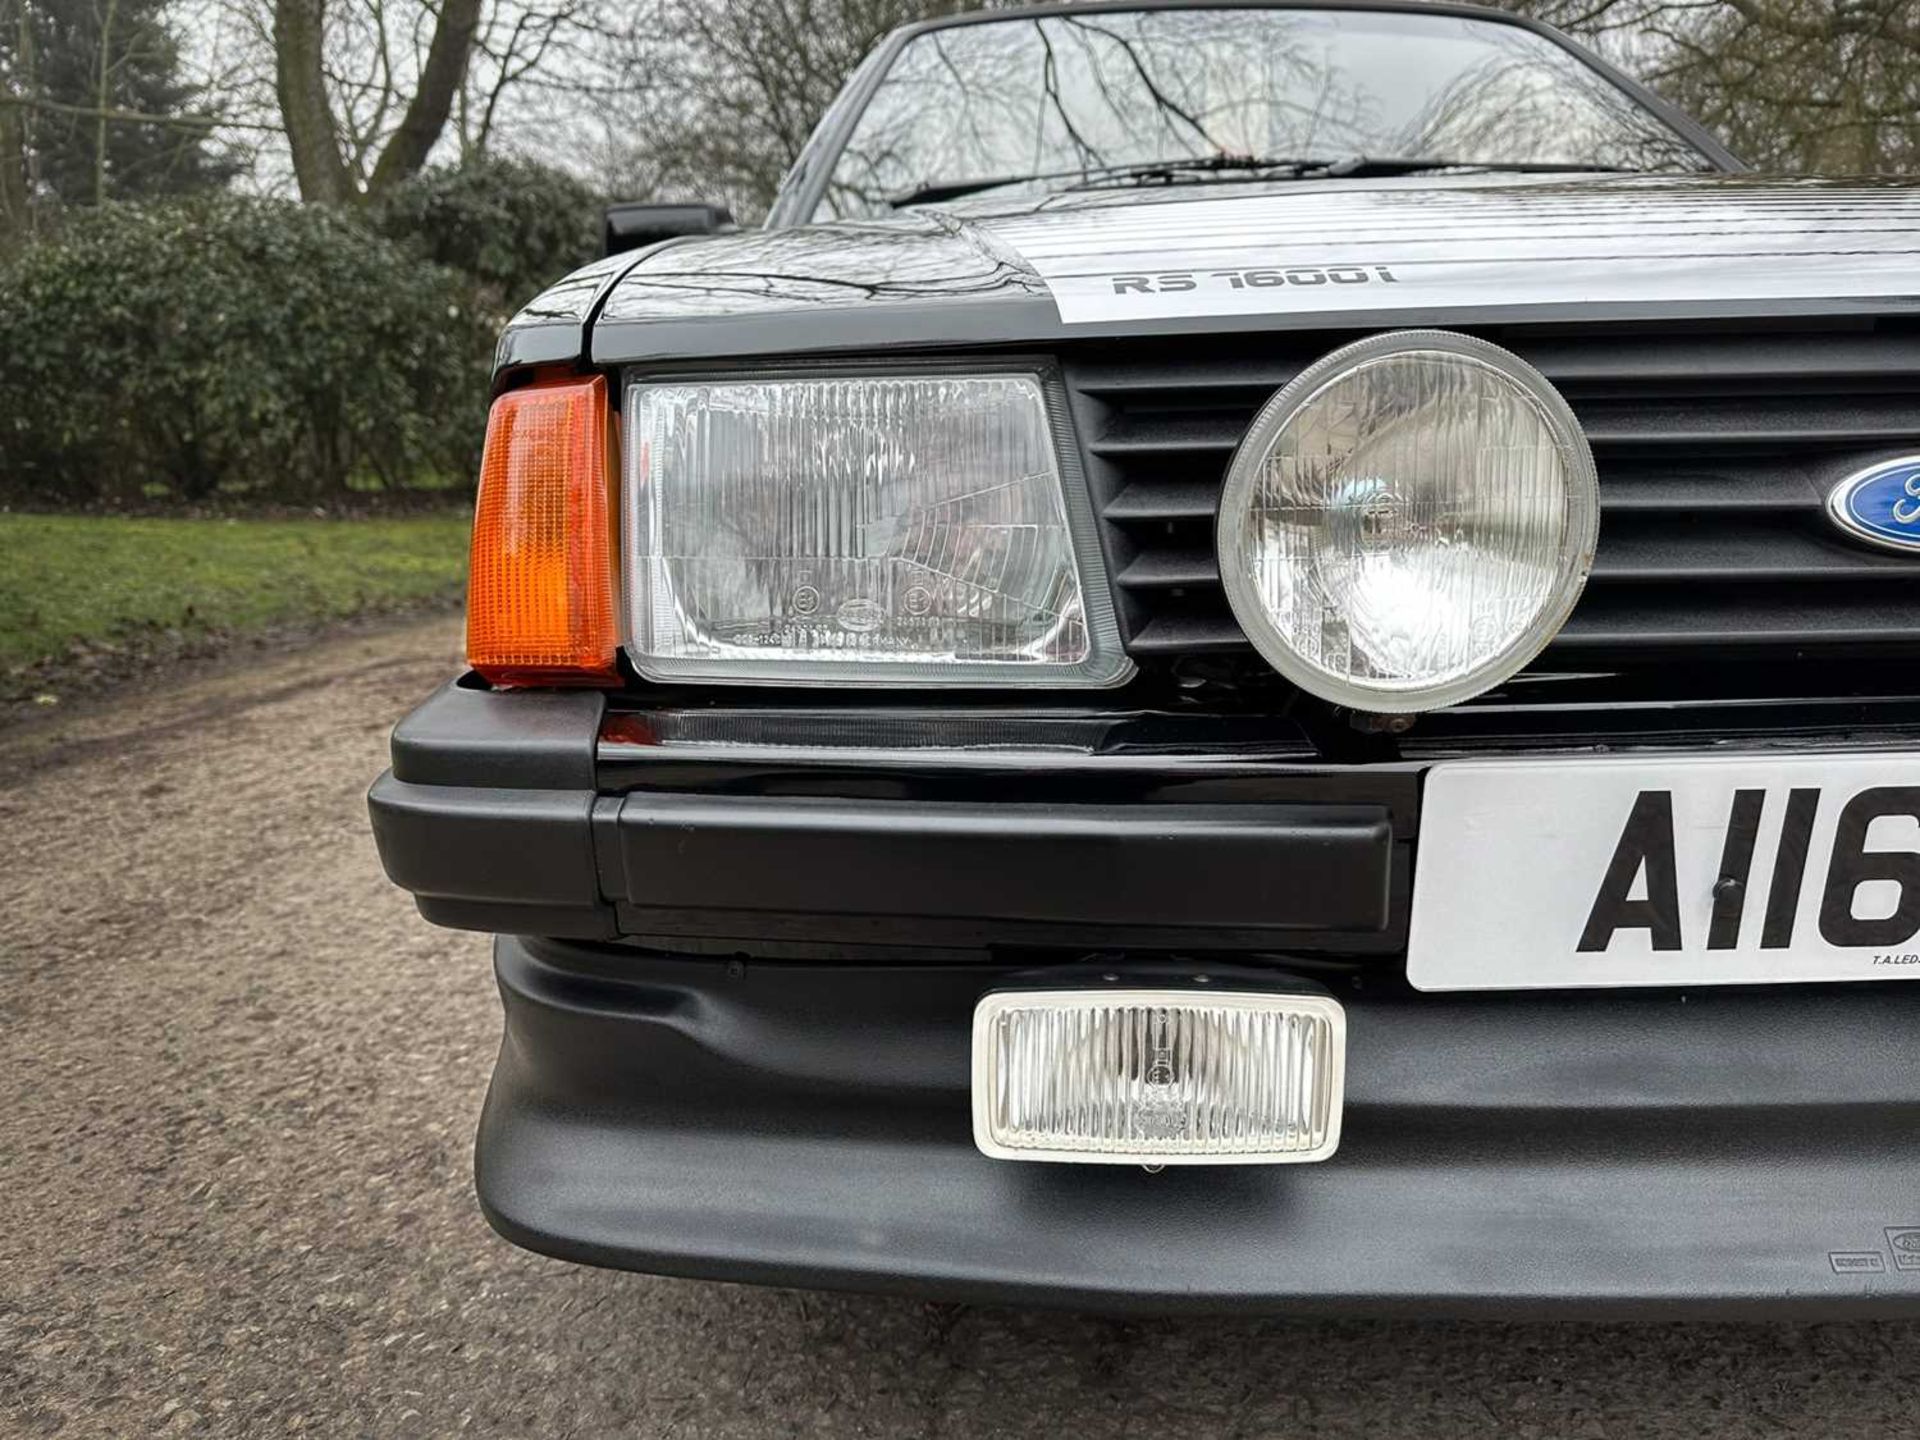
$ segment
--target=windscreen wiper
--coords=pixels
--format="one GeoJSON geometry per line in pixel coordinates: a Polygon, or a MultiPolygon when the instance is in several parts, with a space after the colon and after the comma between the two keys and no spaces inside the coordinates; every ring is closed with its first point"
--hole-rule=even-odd
{"type": "Polygon", "coordinates": [[[1184,173],[1289,171],[1336,164],[1336,160],[1277,158],[1224,153],[1119,164],[1090,166],[1069,170],[928,181],[914,188],[884,198],[893,210],[956,199],[1006,186],[1055,180],[1077,181],[1069,190],[1114,181],[1179,177],[1184,173]]]}
{"type": "Polygon", "coordinates": [[[1088,176],[1068,189],[1084,189],[1143,181],[1178,183],[1185,179],[1230,171],[1236,180],[1319,179],[1382,177],[1446,171],[1484,173],[1641,173],[1630,168],[1577,162],[1508,162],[1430,157],[1383,157],[1358,154],[1334,158],[1265,157],[1225,154],[1116,167],[1088,176]]]}
{"type": "Polygon", "coordinates": [[[1226,173],[1252,180],[1382,177],[1444,171],[1492,173],[1644,173],[1632,167],[1576,162],[1493,161],[1424,157],[1385,157],[1358,155],[1339,157],[1283,157],[1219,153],[1058,171],[930,181],[885,199],[893,210],[956,199],[1006,186],[1055,180],[1070,180],[1069,191],[1149,182],[1178,183],[1226,173]]]}
{"type": "Polygon", "coordinates": [[[1222,173],[1251,179],[1292,178],[1322,171],[1343,162],[1333,158],[1266,156],[1222,152],[1204,156],[1180,157],[1110,166],[1086,174],[1068,190],[1097,188],[1102,186],[1148,182],[1175,183],[1222,173]]]}
{"type": "Polygon", "coordinates": [[[1578,162],[1493,161],[1424,157],[1386,157],[1354,155],[1305,171],[1309,178],[1378,177],[1444,171],[1493,173],[1646,173],[1634,167],[1578,162]]]}
{"type": "Polygon", "coordinates": [[[1079,179],[1094,172],[1080,169],[1071,171],[1026,173],[996,176],[930,180],[916,187],[884,197],[885,203],[891,208],[897,210],[923,204],[931,204],[960,198],[1007,186],[1059,179],[1079,179]]]}

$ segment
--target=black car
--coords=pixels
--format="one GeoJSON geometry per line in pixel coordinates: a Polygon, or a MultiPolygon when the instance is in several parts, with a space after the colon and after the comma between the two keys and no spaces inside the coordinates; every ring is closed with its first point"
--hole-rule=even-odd
{"type": "Polygon", "coordinates": [[[1235,2],[1000,9],[901,29],[849,81],[757,231],[712,206],[617,206],[607,256],[535,299],[502,336],[474,527],[467,672],[402,720],[370,802],[384,865],[431,922],[492,932],[507,1029],[476,1149],[481,1204],[508,1239],[571,1260],[679,1275],[1146,1309],[1865,1314],[1920,1311],[1920,986],[1920,794],[1920,192],[1901,184],[1756,178],[1689,119],[1548,28],[1463,5],[1235,2]]]}

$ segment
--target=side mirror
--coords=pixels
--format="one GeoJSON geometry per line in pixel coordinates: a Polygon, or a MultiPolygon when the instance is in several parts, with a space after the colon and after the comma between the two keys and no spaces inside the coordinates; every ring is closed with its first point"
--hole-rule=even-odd
{"type": "Polygon", "coordinates": [[[604,254],[613,255],[675,237],[721,233],[735,228],[732,214],[725,205],[701,203],[660,203],[624,202],[609,206],[605,213],[604,254]]]}

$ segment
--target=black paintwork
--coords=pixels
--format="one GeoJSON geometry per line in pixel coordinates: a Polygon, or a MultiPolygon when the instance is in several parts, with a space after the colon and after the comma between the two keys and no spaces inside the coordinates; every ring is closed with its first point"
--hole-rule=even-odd
{"type": "Polygon", "coordinates": [[[1920,218],[1920,186],[1908,181],[1803,181],[1729,175],[1552,177],[1466,176],[1191,186],[1012,201],[987,198],[883,220],[847,221],[709,239],[651,255],[606,289],[592,334],[592,360],[600,365],[914,352],[1001,345],[1048,349],[1109,339],[1319,331],[1879,316],[1912,312],[1920,301],[1912,270],[1920,218]],[[1056,283],[1042,278],[1031,246],[1053,246],[1069,274],[1136,268],[1211,271],[1215,255],[1284,232],[1315,251],[1335,245],[1351,263],[1390,266],[1399,282],[1315,295],[1268,291],[1237,313],[1194,313],[1181,297],[1132,301],[1108,317],[1065,316],[1056,283]],[[1175,219],[1182,231],[1141,258],[1136,228],[1146,218],[1161,236],[1175,219]]]}

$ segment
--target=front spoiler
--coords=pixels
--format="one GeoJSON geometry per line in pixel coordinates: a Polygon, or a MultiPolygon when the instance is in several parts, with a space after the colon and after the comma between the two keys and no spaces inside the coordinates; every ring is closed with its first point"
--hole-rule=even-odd
{"type": "Polygon", "coordinates": [[[1816,1317],[1920,1315],[1920,1267],[1897,1238],[1920,1217],[1920,987],[1853,987],[1513,996],[1414,996],[1378,985],[1341,991],[1350,1022],[1348,1105],[1342,1149],[1324,1165],[1140,1170],[994,1162],[973,1148],[968,1111],[968,1017],[979,995],[1017,973],[987,965],[716,963],[503,937],[495,950],[507,1031],[477,1143],[479,1195],[493,1225],[517,1244],[574,1261],[690,1277],[1141,1311],[1281,1310],[1299,1313],[1816,1317]]]}

